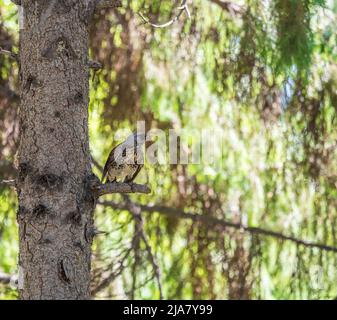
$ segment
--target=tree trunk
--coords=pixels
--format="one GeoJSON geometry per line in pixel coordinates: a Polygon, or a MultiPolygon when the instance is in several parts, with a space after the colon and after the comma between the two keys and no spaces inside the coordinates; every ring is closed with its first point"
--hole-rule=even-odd
{"type": "Polygon", "coordinates": [[[89,90],[88,45],[88,21],[92,13],[90,0],[59,0],[55,1],[33,0],[22,0],[23,16],[23,24],[20,33],[20,69],[21,91],[20,122],[20,143],[18,153],[18,175],[17,184],[19,203],[18,217],[20,242],[19,265],[19,287],[21,299],[89,299],[90,267],[94,201],[89,188],[91,172],[88,131],[88,94],[89,90]]]}

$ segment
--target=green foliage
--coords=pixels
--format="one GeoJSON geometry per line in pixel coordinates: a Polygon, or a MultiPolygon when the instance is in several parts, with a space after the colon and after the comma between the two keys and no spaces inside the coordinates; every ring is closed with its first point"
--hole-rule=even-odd
{"type": "MultiPolygon", "coordinates": [[[[149,128],[185,130],[188,135],[196,137],[201,128],[211,128],[223,137],[213,164],[175,165],[146,164],[137,181],[149,184],[153,191],[151,195],[131,195],[131,200],[144,205],[159,205],[186,212],[281,232],[300,239],[337,246],[336,231],[336,184],[337,170],[336,157],[337,65],[336,32],[331,22],[336,20],[336,9],[331,1],[311,0],[238,1],[242,6],[241,13],[233,13],[210,1],[194,1],[190,6],[191,21],[184,15],[168,29],[153,29],[148,25],[141,25],[142,20],[134,13],[140,10],[152,21],[160,23],[172,18],[177,11],[172,9],[172,1],[145,1],[143,6],[137,2],[124,1],[124,8],[96,16],[91,34],[91,55],[103,63],[104,69],[91,77],[90,127],[91,153],[102,166],[115,142],[114,134],[118,128],[134,128],[137,120],[146,119],[149,128]]],[[[144,231],[161,271],[164,297],[173,299],[210,298],[316,299],[335,298],[337,289],[336,254],[276,239],[227,228],[223,230],[157,212],[151,213],[143,212],[144,231]]],[[[129,212],[98,205],[95,215],[97,228],[108,232],[107,236],[97,236],[93,248],[93,287],[118,269],[120,259],[134,242],[136,222],[129,212]]],[[[155,299],[159,297],[158,286],[145,242],[140,240],[139,249],[128,252],[123,269],[111,284],[98,293],[98,297],[129,297],[155,299]]],[[[15,220],[15,196],[6,189],[0,191],[0,226],[5,226],[0,245],[0,270],[11,273],[16,271],[17,235],[15,220]]],[[[104,200],[124,203],[119,195],[109,195],[104,200]]],[[[16,18],[6,16],[8,30],[16,18]]],[[[8,65],[7,61],[0,69],[7,76],[8,65]]],[[[12,293],[4,292],[3,296],[10,299],[12,293]]],[[[0,9],[7,7],[7,3],[0,2],[0,9]]],[[[100,176],[99,168],[94,168],[96,174],[100,176]]]]}

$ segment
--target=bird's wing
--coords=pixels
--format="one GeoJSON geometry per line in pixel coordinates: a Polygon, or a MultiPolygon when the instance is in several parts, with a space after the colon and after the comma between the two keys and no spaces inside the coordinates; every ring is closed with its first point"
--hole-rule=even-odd
{"type": "Polygon", "coordinates": [[[125,182],[131,182],[136,178],[143,166],[143,163],[138,163],[138,160],[139,160],[143,161],[143,156],[141,150],[135,149],[133,155],[132,155],[134,159],[133,160],[133,167],[136,167],[136,169],[133,173],[132,175],[127,177],[127,181],[125,182]],[[138,158],[139,155],[141,159],[138,159],[138,158]]]}
{"type": "Polygon", "coordinates": [[[144,165],[138,165],[136,170],[132,176],[130,180],[131,183],[135,178],[136,178],[143,166],[144,165]]]}
{"type": "Polygon", "coordinates": [[[102,179],[101,181],[103,182],[105,177],[107,174],[110,167],[113,163],[120,164],[125,164],[132,163],[134,154],[134,148],[128,146],[123,142],[114,147],[110,153],[103,170],[102,179]]]}
{"type": "Polygon", "coordinates": [[[122,144],[119,144],[113,148],[110,153],[106,162],[103,170],[102,177],[101,181],[103,182],[106,175],[107,175],[109,168],[115,160],[115,156],[114,155],[116,148],[120,146],[122,144]]]}

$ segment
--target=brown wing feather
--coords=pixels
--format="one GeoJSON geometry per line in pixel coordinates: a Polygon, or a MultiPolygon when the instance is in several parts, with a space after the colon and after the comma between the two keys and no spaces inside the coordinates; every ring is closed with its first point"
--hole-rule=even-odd
{"type": "Polygon", "coordinates": [[[122,144],[119,144],[113,148],[110,153],[104,167],[101,181],[103,182],[106,175],[107,175],[109,168],[113,163],[115,161],[114,158],[114,153],[116,148],[122,144]]]}
{"type": "Polygon", "coordinates": [[[139,173],[143,166],[144,165],[138,165],[137,169],[136,170],[130,179],[127,178],[129,177],[126,178],[124,182],[129,183],[133,181],[139,173]]]}
{"type": "Polygon", "coordinates": [[[127,176],[124,182],[129,183],[131,182],[136,178],[143,166],[143,164],[139,164],[138,162],[137,153],[139,152],[143,152],[140,150],[134,149],[134,155],[133,153],[134,159],[134,165],[138,166],[137,167],[135,171],[131,177],[129,179],[129,175],[128,178],[127,176]]]}
{"type": "MultiPolygon", "coordinates": [[[[124,143],[121,143],[114,147],[111,151],[104,167],[101,181],[103,182],[105,177],[107,174],[109,170],[110,166],[111,166],[114,164],[115,160],[114,154],[117,147],[118,147],[124,143]]],[[[131,178],[132,179],[127,179],[129,183],[130,182],[133,181],[136,177],[141,169],[143,165],[138,165],[138,166],[135,172],[131,178]]],[[[123,154],[125,150],[125,154],[126,153],[130,150],[135,151],[135,149],[134,147],[127,149],[123,149],[123,154]]],[[[134,158],[135,162],[133,163],[137,163],[137,156],[136,158],[137,153],[135,152],[134,154],[135,160],[134,158]]]]}

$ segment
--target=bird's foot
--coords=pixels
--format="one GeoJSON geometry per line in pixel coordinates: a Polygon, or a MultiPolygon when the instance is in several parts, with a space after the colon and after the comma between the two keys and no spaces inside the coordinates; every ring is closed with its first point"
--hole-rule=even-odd
{"type": "Polygon", "coordinates": [[[135,183],[131,182],[126,182],[130,187],[133,193],[135,190],[134,189],[135,183]]]}

